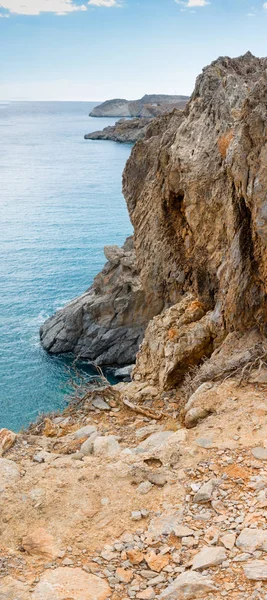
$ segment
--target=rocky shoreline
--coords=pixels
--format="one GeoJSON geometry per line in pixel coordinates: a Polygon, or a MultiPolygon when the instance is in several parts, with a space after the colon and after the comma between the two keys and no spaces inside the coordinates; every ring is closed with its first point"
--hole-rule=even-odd
{"type": "Polygon", "coordinates": [[[85,135],[83,139],[98,140],[108,140],[123,143],[134,143],[141,139],[145,137],[147,131],[150,125],[150,119],[144,118],[136,118],[128,120],[121,119],[112,126],[108,126],[102,130],[90,133],[85,135]]]}
{"type": "Polygon", "coordinates": [[[143,338],[145,327],[151,315],[151,307],[145,307],[145,296],[141,287],[132,237],[129,237],[122,248],[115,246],[108,246],[103,250],[108,261],[101,272],[97,276],[89,290],[80,297],[74,300],[46,321],[40,331],[41,342],[45,350],[53,354],[72,352],[76,355],[101,365],[122,366],[133,363],[140,344],[143,338]]]}

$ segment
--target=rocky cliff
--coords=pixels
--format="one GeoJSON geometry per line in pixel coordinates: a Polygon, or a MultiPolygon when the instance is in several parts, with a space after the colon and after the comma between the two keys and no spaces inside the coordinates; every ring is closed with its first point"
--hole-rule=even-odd
{"type": "Polygon", "coordinates": [[[157,116],[169,110],[170,106],[180,108],[184,108],[185,104],[189,100],[189,96],[171,95],[159,95],[155,94],[153,95],[146,95],[138,100],[130,101],[123,99],[115,99],[109,100],[97,106],[90,112],[90,116],[95,117],[144,117],[149,118],[157,116]]]}
{"type": "Polygon", "coordinates": [[[148,128],[150,124],[150,120],[146,118],[136,118],[132,119],[121,119],[112,126],[105,127],[103,130],[90,133],[84,136],[85,139],[98,140],[109,140],[122,143],[134,143],[139,140],[145,137],[148,128]]]}
{"type": "Polygon", "coordinates": [[[267,216],[266,192],[267,172],[266,162],[267,60],[255,58],[249,53],[237,59],[220,58],[204,70],[197,80],[193,95],[184,112],[176,112],[158,119],[153,130],[152,124],[146,139],[137,143],[134,147],[124,173],[124,193],[135,232],[135,245],[142,284],[148,301],[157,298],[163,309],[178,302],[190,291],[203,305],[205,311],[213,311],[213,317],[226,332],[235,329],[243,330],[256,325],[266,332],[266,277],[267,257],[266,248],[267,216]]]}
{"type": "Polygon", "coordinates": [[[44,348],[51,353],[73,352],[78,355],[100,364],[111,365],[122,365],[131,363],[135,360],[135,356],[143,336],[145,326],[149,317],[149,309],[145,305],[145,296],[140,284],[139,274],[136,268],[136,259],[133,246],[133,239],[128,237],[122,249],[116,246],[108,246],[103,250],[108,261],[100,274],[96,277],[92,286],[87,292],[70,303],[63,309],[58,311],[54,316],[46,321],[40,330],[41,342],[44,348]]]}
{"type": "Polygon", "coordinates": [[[267,100],[266,59],[257,59],[249,53],[237,59],[220,58],[204,70],[197,80],[193,96],[183,112],[176,110],[152,121],[143,140],[139,141],[134,147],[125,169],[123,188],[133,226],[136,257],[135,269],[138,279],[138,311],[135,306],[136,300],[129,285],[125,312],[117,312],[116,304],[105,297],[104,307],[108,306],[108,319],[104,316],[104,329],[93,330],[102,322],[101,294],[97,297],[96,310],[91,306],[96,302],[90,292],[90,324],[72,322],[77,301],[47,322],[41,332],[42,344],[51,352],[72,350],[97,359],[99,363],[111,362],[120,353],[118,364],[132,359],[145,326],[152,317],[164,311],[162,315],[150,324],[138,360],[134,378],[169,388],[181,379],[190,365],[196,364],[205,356],[210,356],[228,333],[235,330],[243,332],[254,326],[266,334],[266,269],[267,265],[266,238],[267,209],[266,200],[266,122],[267,100]],[[140,328],[130,351],[126,352],[127,338],[122,351],[115,351],[117,328],[119,345],[128,327],[132,341],[133,330],[140,328]],[[113,351],[109,347],[109,335],[112,339],[113,351]]]}

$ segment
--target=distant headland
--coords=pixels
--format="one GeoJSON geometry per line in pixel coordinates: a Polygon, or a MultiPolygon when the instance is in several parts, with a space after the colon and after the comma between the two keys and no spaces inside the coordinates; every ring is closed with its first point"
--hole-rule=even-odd
{"type": "Polygon", "coordinates": [[[150,95],[145,95],[140,99],[131,101],[124,99],[114,99],[108,100],[97,106],[91,111],[89,116],[94,117],[141,117],[152,118],[160,115],[170,110],[170,104],[172,108],[183,108],[189,99],[189,96],[177,95],[161,95],[154,94],[150,95]]]}

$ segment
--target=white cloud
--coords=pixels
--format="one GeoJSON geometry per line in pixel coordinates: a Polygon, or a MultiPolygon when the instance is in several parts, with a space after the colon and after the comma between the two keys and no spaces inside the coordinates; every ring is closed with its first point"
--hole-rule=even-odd
{"type": "Polygon", "coordinates": [[[88,4],[91,5],[101,7],[111,7],[120,6],[121,3],[120,0],[89,0],[88,4]]]}
{"type": "Polygon", "coordinates": [[[34,15],[38,15],[43,12],[50,13],[54,13],[58,15],[64,15],[71,12],[78,11],[83,11],[87,10],[85,5],[78,5],[73,2],[73,0],[0,0],[0,10],[4,9],[8,11],[12,14],[34,15]]]}
{"type": "Polygon", "coordinates": [[[187,1],[181,0],[176,0],[174,1],[178,4],[181,4],[188,8],[203,7],[211,3],[206,0],[185,0],[187,1]]]}
{"type": "Polygon", "coordinates": [[[202,7],[207,5],[210,3],[206,0],[188,0],[187,6],[190,7],[202,7]]]}
{"type": "Polygon", "coordinates": [[[263,7],[266,11],[267,9],[267,3],[266,1],[263,5],[263,7]]]}

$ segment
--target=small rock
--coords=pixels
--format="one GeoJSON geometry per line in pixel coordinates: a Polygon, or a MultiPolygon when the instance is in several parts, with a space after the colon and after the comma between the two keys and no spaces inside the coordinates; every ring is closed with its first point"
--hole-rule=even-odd
{"type": "Polygon", "coordinates": [[[130,377],[133,369],[135,365],[129,365],[124,367],[116,369],[114,373],[115,377],[121,378],[130,377]]]}
{"type": "Polygon", "coordinates": [[[148,476],[148,480],[150,483],[155,485],[159,487],[163,487],[167,482],[167,478],[165,474],[163,473],[149,473],[148,476]]]}
{"type": "Polygon", "coordinates": [[[157,554],[153,551],[152,550],[149,554],[145,555],[145,560],[151,570],[158,572],[163,571],[161,570],[169,564],[169,556],[167,555],[157,554]]]}
{"type": "Polygon", "coordinates": [[[137,489],[137,491],[141,494],[146,494],[153,488],[153,484],[149,481],[143,481],[145,482],[141,482],[137,489]]]}
{"type": "Polygon", "coordinates": [[[41,453],[37,454],[36,453],[33,457],[33,462],[39,463],[40,464],[45,462],[45,460],[44,456],[41,455],[41,453]]]}
{"type": "Polygon", "coordinates": [[[95,456],[112,457],[116,455],[120,452],[121,448],[115,437],[111,435],[112,436],[100,436],[96,437],[93,443],[93,453],[95,456]]]}
{"type": "Polygon", "coordinates": [[[76,453],[70,457],[73,459],[71,460],[82,461],[84,457],[84,454],[81,452],[78,452],[76,453]]]}
{"type": "Polygon", "coordinates": [[[127,556],[131,563],[134,564],[140,564],[144,559],[144,554],[139,550],[137,549],[127,550],[127,556]]]}
{"type": "Polygon", "coordinates": [[[2,456],[6,451],[12,447],[16,440],[17,436],[14,432],[5,428],[1,428],[3,429],[0,429],[0,456],[2,456]]]}
{"type": "Polygon", "coordinates": [[[234,534],[226,534],[220,538],[220,540],[225,547],[226,549],[230,550],[234,547],[236,539],[236,535],[234,534]]]}
{"type": "Polygon", "coordinates": [[[92,425],[88,425],[81,428],[74,432],[74,439],[77,439],[88,438],[97,431],[96,427],[92,425]]]}
{"type": "Polygon", "coordinates": [[[193,570],[204,569],[209,567],[216,566],[222,564],[227,557],[225,550],[221,547],[206,547],[194,556],[193,561],[192,568],[193,570]]]}
{"type": "Polygon", "coordinates": [[[180,574],[176,580],[163,591],[159,597],[160,600],[190,600],[199,597],[205,597],[205,593],[206,594],[210,592],[217,591],[212,580],[200,574],[193,571],[190,571],[180,574]]]}
{"type": "Polygon", "coordinates": [[[96,397],[92,402],[93,407],[99,410],[104,411],[110,411],[111,409],[109,405],[100,397],[96,397]]]}
{"type": "Polygon", "coordinates": [[[116,576],[119,581],[126,584],[131,582],[133,578],[133,574],[132,570],[127,570],[123,568],[119,567],[116,570],[116,576]]]}
{"type": "Polygon", "coordinates": [[[81,453],[86,456],[92,455],[94,446],[93,443],[93,436],[92,434],[86,441],[85,440],[81,446],[81,453]]]}
{"type": "Polygon", "coordinates": [[[69,566],[73,565],[73,561],[69,558],[67,557],[62,561],[62,565],[65,566],[69,566]]]}
{"type": "Polygon", "coordinates": [[[217,484],[217,480],[213,479],[211,480],[210,480],[201,487],[199,491],[195,494],[194,498],[194,502],[197,503],[204,503],[209,502],[211,501],[213,492],[217,484]]]}
{"type": "Polygon", "coordinates": [[[188,527],[186,526],[181,525],[177,525],[174,532],[175,536],[181,538],[194,535],[194,531],[188,527]]]}
{"type": "Polygon", "coordinates": [[[152,587],[149,587],[142,591],[138,593],[137,592],[136,598],[139,600],[153,600],[155,597],[155,593],[152,587]]]}
{"type": "Polygon", "coordinates": [[[132,511],[131,515],[131,519],[134,521],[138,521],[142,519],[142,515],[141,511],[132,511]]]}
{"type": "Polygon", "coordinates": [[[166,442],[170,437],[174,433],[171,431],[158,431],[149,436],[148,438],[139,444],[135,450],[136,453],[148,452],[154,449],[155,448],[157,448],[166,442]]]}
{"type": "Polygon", "coordinates": [[[267,561],[260,560],[256,560],[244,566],[244,572],[247,578],[251,580],[258,581],[267,580],[267,561]]]}
{"type": "Polygon", "coordinates": [[[267,551],[267,530],[259,529],[255,528],[255,529],[244,528],[238,538],[235,545],[243,551],[252,553],[258,550],[262,550],[267,551]]]}

